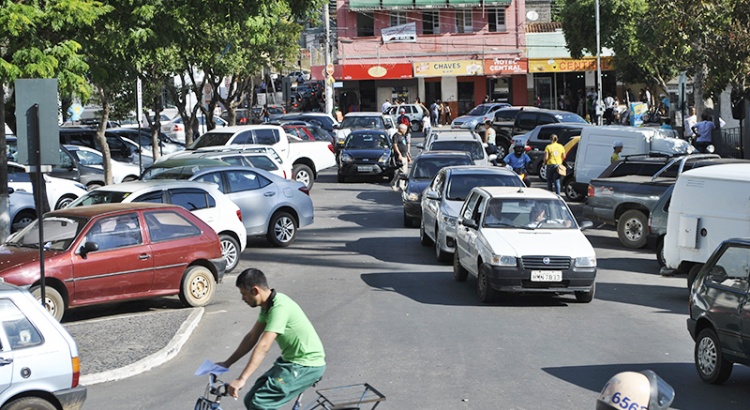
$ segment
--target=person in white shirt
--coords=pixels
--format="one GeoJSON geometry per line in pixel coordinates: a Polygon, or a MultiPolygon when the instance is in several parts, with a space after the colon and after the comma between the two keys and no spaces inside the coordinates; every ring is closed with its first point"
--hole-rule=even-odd
{"type": "Polygon", "coordinates": [[[426,114],[425,114],[422,119],[422,128],[424,135],[425,138],[429,137],[431,130],[431,122],[430,115],[426,114]]]}
{"type": "Polygon", "coordinates": [[[381,106],[381,113],[387,112],[385,111],[392,106],[391,102],[389,100],[385,100],[385,101],[381,106]]]}
{"type": "Polygon", "coordinates": [[[694,138],[695,134],[692,129],[697,122],[696,107],[689,107],[689,116],[685,118],[684,123],[684,137],[687,139],[694,138]]]}

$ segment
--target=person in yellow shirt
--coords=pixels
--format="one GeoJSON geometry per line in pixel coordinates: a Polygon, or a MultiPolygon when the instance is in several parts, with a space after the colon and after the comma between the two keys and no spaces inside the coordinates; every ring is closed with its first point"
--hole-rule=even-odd
{"type": "Polygon", "coordinates": [[[610,163],[613,163],[619,160],[620,158],[619,154],[622,152],[623,148],[623,143],[620,141],[615,141],[613,147],[613,154],[612,154],[610,159],[610,163]]]}
{"type": "Polygon", "coordinates": [[[547,175],[547,185],[549,190],[555,192],[559,196],[561,191],[560,175],[558,171],[558,166],[562,164],[565,158],[565,151],[563,146],[558,141],[558,137],[556,134],[552,134],[550,140],[552,142],[545,147],[544,162],[545,160],[547,175]],[[553,190],[553,184],[554,186],[554,191],[553,190]]]}

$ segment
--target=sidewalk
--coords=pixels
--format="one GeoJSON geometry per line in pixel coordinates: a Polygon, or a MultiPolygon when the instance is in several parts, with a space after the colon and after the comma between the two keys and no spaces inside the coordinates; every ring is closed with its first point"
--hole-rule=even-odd
{"type": "Polygon", "coordinates": [[[204,312],[202,308],[155,311],[115,317],[63,324],[76,341],[81,359],[81,384],[90,385],[123,379],[149,370],[175,357],[200,321],[204,312]]]}

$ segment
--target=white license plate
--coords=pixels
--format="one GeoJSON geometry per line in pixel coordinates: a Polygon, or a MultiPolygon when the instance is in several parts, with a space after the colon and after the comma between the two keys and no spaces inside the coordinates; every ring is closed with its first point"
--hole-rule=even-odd
{"type": "Polygon", "coordinates": [[[558,282],[562,281],[562,271],[531,271],[531,281],[538,282],[558,282]]]}
{"type": "Polygon", "coordinates": [[[357,167],[358,172],[371,172],[373,171],[373,167],[371,166],[357,166],[357,167]]]}

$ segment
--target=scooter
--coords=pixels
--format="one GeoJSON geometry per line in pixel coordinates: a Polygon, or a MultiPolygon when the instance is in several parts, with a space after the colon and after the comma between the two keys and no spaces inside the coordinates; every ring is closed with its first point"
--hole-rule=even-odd
{"type": "Polygon", "coordinates": [[[528,173],[526,169],[524,168],[512,168],[514,172],[518,174],[519,175],[526,186],[529,187],[531,186],[531,183],[528,177],[528,173]]]}

